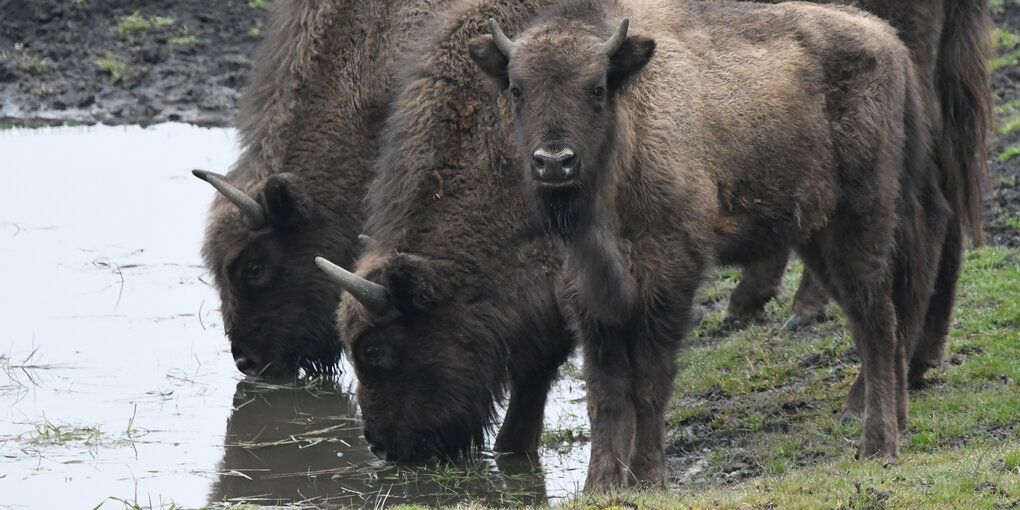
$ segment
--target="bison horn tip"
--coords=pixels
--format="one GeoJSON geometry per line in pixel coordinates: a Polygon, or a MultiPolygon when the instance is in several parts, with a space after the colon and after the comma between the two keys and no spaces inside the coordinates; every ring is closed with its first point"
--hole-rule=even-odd
{"type": "Polygon", "coordinates": [[[619,49],[625,40],[629,26],[629,18],[624,17],[614,34],[602,45],[602,52],[611,58],[619,49]]]}
{"type": "Polygon", "coordinates": [[[383,286],[356,275],[320,256],[316,256],[314,260],[317,266],[333,281],[346,291],[369,311],[376,315],[382,315],[391,308],[388,293],[383,286]]]}

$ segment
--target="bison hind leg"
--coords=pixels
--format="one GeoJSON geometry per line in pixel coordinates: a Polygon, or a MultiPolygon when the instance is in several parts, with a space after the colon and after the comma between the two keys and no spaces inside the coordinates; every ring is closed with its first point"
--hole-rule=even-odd
{"type": "Polygon", "coordinates": [[[767,302],[775,298],[780,292],[783,274],[789,257],[789,252],[780,252],[774,256],[742,266],[741,279],[737,286],[732,293],[727,308],[727,321],[733,324],[740,324],[748,322],[762,313],[767,302]]]}

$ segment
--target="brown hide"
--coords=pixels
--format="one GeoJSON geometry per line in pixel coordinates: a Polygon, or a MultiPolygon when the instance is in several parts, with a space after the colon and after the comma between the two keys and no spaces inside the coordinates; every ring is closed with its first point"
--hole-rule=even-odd
{"type": "Polygon", "coordinates": [[[279,0],[274,5],[249,90],[245,91],[238,122],[243,151],[227,179],[266,208],[267,225],[250,231],[235,206],[218,194],[210,209],[203,254],[221,296],[224,325],[238,369],[247,374],[271,377],[294,377],[300,369],[311,373],[334,371],[341,352],[335,329],[335,311],[341,292],[311,264],[315,255],[326,255],[343,264],[353,260],[363,218],[362,201],[378,146],[377,136],[383,120],[397,57],[434,10],[441,10],[445,0],[279,0]]]}
{"type": "MultiPolygon", "coordinates": [[[[507,386],[511,389],[510,408],[495,445],[497,450],[532,451],[537,447],[547,382],[567,349],[551,288],[560,262],[553,254],[538,221],[531,222],[517,183],[520,179],[509,121],[502,116],[511,109],[506,93],[493,102],[493,87],[467,58],[467,41],[488,31],[485,20],[496,16],[507,33],[515,36],[539,8],[535,3],[488,0],[459,6],[425,33],[431,34],[406,57],[383,138],[378,177],[369,185],[367,233],[377,239],[358,260],[356,273],[387,286],[396,307],[381,317],[369,313],[347,297],[339,307],[341,338],[353,353],[351,360],[362,383],[359,393],[370,439],[382,455],[389,458],[455,454],[480,446],[479,430],[490,425],[493,402],[507,386]],[[458,437],[441,434],[448,426],[458,437]]],[[[931,2],[898,1],[905,23],[918,26],[925,39],[940,31],[941,14],[932,19],[906,19],[913,6],[931,2]]],[[[981,29],[979,23],[962,32],[971,37],[981,29]]],[[[931,341],[941,347],[945,330],[931,341]]],[[[774,264],[763,271],[775,273],[774,264]]]]}
{"type": "Polygon", "coordinates": [[[664,477],[664,410],[673,386],[676,350],[688,324],[694,296],[716,256],[754,261],[793,247],[843,309],[862,359],[862,374],[848,405],[865,416],[859,452],[864,456],[896,457],[906,418],[906,353],[912,352],[925,322],[944,323],[949,310],[929,310],[947,230],[955,219],[941,184],[931,134],[935,113],[928,109],[909,53],[888,25],[862,11],[791,2],[772,6],[675,0],[633,0],[619,3],[576,0],[556,4],[511,44],[498,48],[485,37],[472,42],[472,56],[497,82],[511,88],[520,171],[541,212],[573,210],[569,231],[558,221],[545,221],[565,239],[563,307],[583,347],[593,445],[586,488],[618,487],[631,481],[661,483],[664,477]],[[569,179],[551,180],[536,171],[530,157],[549,146],[567,149],[577,161],[569,179]],[[627,17],[635,28],[616,53],[603,50],[608,35],[625,28],[627,17]],[[500,68],[493,53],[508,56],[500,68]]]}

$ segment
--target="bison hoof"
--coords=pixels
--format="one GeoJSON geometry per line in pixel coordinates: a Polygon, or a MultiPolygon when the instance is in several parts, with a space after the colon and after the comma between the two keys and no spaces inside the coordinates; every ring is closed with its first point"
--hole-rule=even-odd
{"type": "Polygon", "coordinates": [[[880,445],[869,445],[866,443],[860,446],[854,457],[856,460],[867,459],[880,459],[885,460],[883,464],[887,466],[898,457],[898,449],[893,445],[884,444],[880,445]]]}
{"type": "Polygon", "coordinates": [[[860,415],[856,410],[850,409],[844,409],[841,413],[838,419],[839,423],[845,425],[850,424],[860,419],[860,415]]]}
{"type": "Polygon", "coordinates": [[[812,324],[816,321],[813,317],[803,316],[797,313],[793,313],[783,325],[781,329],[784,331],[796,331],[812,324]]]}
{"type": "Polygon", "coordinates": [[[856,458],[861,459],[893,459],[898,457],[897,434],[886,434],[885,437],[874,438],[870,438],[866,435],[862,438],[856,458]]]}

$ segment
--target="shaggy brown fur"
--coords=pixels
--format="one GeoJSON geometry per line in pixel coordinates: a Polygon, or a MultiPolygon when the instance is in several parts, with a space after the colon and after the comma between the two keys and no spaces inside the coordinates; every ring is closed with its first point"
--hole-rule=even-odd
{"type": "MultiPolygon", "coordinates": [[[[820,0],[816,3],[834,3],[862,8],[890,22],[909,49],[918,71],[926,108],[941,113],[934,126],[938,152],[936,156],[944,189],[948,190],[950,202],[959,220],[950,226],[940,262],[938,290],[932,304],[932,315],[946,317],[945,324],[930,322],[911,356],[909,372],[910,385],[914,387],[923,385],[923,374],[943,358],[955,295],[955,282],[959,275],[963,246],[963,231],[968,232],[975,243],[983,245],[984,237],[981,225],[981,193],[987,178],[987,166],[984,160],[984,139],[986,130],[994,117],[986,63],[993,54],[990,35],[991,23],[986,0],[895,1],[883,0],[820,0]]],[[[778,255],[772,260],[746,269],[741,284],[748,290],[734,293],[728,312],[735,316],[746,316],[754,313],[778,292],[779,274],[775,271],[783,257],[778,255]]],[[[786,327],[792,329],[821,317],[824,312],[825,296],[809,281],[803,283],[794,299],[793,311],[786,327]]],[[[857,385],[853,395],[861,395],[857,385]]],[[[851,402],[850,408],[859,407],[851,402]]]]}
{"type": "MultiPolygon", "coordinates": [[[[250,89],[246,93],[238,122],[245,150],[230,175],[230,181],[264,203],[284,206],[270,218],[283,218],[284,224],[250,232],[237,217],[237,209],[220,197],[212,204],[204,253],[222,298],[225,324],[239,368],[248,374],[293,375],[300,366],[309,371],[332,370],[339,353],[328,312],[340,296],[334,287],[325,287],[307,261],[308,253],[325,254],[342,263],[349,259],[361,216],[358,203],[377,144],[375,140],[391,80],[391,58],[432,14],[453,1],[390,2],[281,0],[275,3],[250,89]],[[313,217],[310,222],[291,211],[291,203],[300,203],[313,217]],[[269,177],[287,172],[292,174],[270,186],[269,177]]],[[[947,119],[963,119],[944,134],[942,147],[953,152],[944,159],[975,166],[975,146],[980,146],[988,113],[987,74],[981,64],[987,51],[987,13],[979,0],[949,3],[939,54],[954,57],[939,60],[939,82],[947,119]]],[[[863,6],[893,21],[917,55],[931,55],[942,17],[941,6],[903,8],[912,2],[862,1],[863,6]]],[[[755,314],[777,293],[784,257],[772,263],[745,268],[745,277],[731,298],[729,313],[742,319],[755,314]]],[[[797,294],[791,324],[809,321],[822,314],[824,303],[819,293],[797,294]]],[[[941,359],[943,341],[928,350],[918,349],[911,366],[912,380],[918,380],[932,362],[941,359]]],[[[944,305],[952,306],[951,294],[944,305]]],[[[935,332],[925,338],[940,338],[935,332]]]]}
{"type": "Polygon", "coordinates": [[[714,259],[750,262],[793,247],[843,309],[861,357],[864,419],[860,451],[863,456],[896,457],[907,414],[906,363],[925,322],[944,322],[947,309],[926,318],[952,210],[941,189],[930,136],[933,113],[926,109],[910,55],[889,26],[860,11],[793,2],[772,6],[677,0],[633,0],[619,3],[576,0],[558,4],[538,19],[514,44],[500,47],[488,35],[472,41],[471,53],[477,64],[513,95],[519,161],[526,162],[522,171],[547,225],[566,241],[563,300],[570,322],[583,344],[593,447],[586,488],[602,489],[635,481],[661,483],[664,476],[664,409],[673,385],[676,349],[687,327],[694,295],[714,259]],[[538,154],[568,150],[573,172],[549,178],[538,154]],[[600,48],[626,15],[636,27],[617,50],[600,48]]]}
{"type": "Polygon", "coordinates": [[[539,9],[536,1],[489,0],[463,3],[427,33],[433,36],[406,57],[401,85],[384,132],[378,173],[369,190],[367,232],[374,240],[358,261],[357,273],[386,287],[394,308],[380,316],[370,313],[346,294],[339,308],[340,332],[359,380],[358,396],[365,422],[365,437],[382,458],[398,459],[469,454],[483,443],[485,429],[491,426],[495,406],[509,388],[511,400],[494,448],[501,451],[530,452],[537,450],[547,392],[558,369],[574,346],[555,303],[554,284],[560,263],[550,242],[538,225],[529,222],[530,214],[520,193],[506,193],[520,181],[507,169],[514,158],[508,128],[493,107],[484,78],[474,71],[464,51],[468,40],[482,32],[482,20],[496,15],[512,26],[521,26],[539,9]]]}
{"type": "Polygon", "coordinates": [[[238,369],[249,375],[293,377],[301,368],[309,372],[334,371],[342,348],[337,341],[334,315],[341,293],[311,264],[314,255],[325,254],[341,262],[352,261],[363,218],[362,201],[378,146],[377,140],[393,80],[393,64],[412,36],[447,0],[282,0],[275,2],[250,89],[246,90],[238,123],[244,150],[227,179],[260,203],[266,213],[268,224],[254,231],[247,227],[237,207],[218,194],[211,207],[203,252],[221,295],[224,324],[238,369]]]}
{"type": "MultiPolygon", "coordinates": [[[[537,224],[529,226],[524,202],[513,184],[519,182],[510,126],[500,113],[509,109],[507,96],[491,104],[491,85],[481,78],[466,54],[467,40],[487,31],[484,20],[496,15],[506,31],[514,35],[545,1],[519,3],[506,0],[486,0],[463,4],[425,33],[432,35],[408,55],[383,137],[383,151],[378,176],[369,187],[367,233],[375,238],[358,262],[356,273],[385,285],[396,308],[378,317],[346,297],[339,310],[341,336],[361,381],[359,392],[368,435],[379,453],[388,458],[404,458],[444,452],[456,454],[481,445],[482,430],[491,425],[491,409],[506,387],[511,389],[510,408],[495,445],[498,450],[533,451],[537,446],[548,378],[567,351],[551,286],[560,263],[537,224]],[[456,434],[441,433],[451,424],[456,434]]],[[[939,32],[940,19],[909,20],[909,5],[931,2],[909,0],[898,3],[906,25],[929,26],[923,37],[939,32]]]]}

